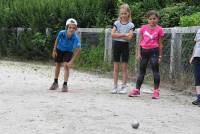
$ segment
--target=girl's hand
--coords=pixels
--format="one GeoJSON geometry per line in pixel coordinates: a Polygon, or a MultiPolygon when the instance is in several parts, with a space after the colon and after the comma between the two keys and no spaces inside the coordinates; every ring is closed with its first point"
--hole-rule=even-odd
{"type": "Polygon", "coordinates": [[[57,55],[57,51],[54,49],[53,48],[52,56],[54,59],[57,55]]]}
{"type": "Polygon", "coordinates": [[[136,58],[136,60],[140,61],[142,59],[141,54],[138,54],[136,58]]]}
{"type": "Polygon", "coordinates": [[[158,62],[159,63],[160,63],[162,59],[161,55],[160,57],[159,55],[158,62]]]}
{"type": "Polygon", "coordinates": [[[127,34],[126,35],[127,39],[130,41],[132,39],[132,35],[133,34],[129,33],[127,34]]]}
{"type": "Polygon", "coordinates": [[[193,58],[192,56],[189,61],[190,64],[192,64],[193,58]]]}

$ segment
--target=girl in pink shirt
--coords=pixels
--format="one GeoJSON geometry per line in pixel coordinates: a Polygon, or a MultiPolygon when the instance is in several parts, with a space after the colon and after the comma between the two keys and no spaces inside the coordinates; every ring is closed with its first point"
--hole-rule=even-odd
{"type": "Polygon", "coordinates": [[[159,19],[158,13],[156,11],[152,10],[147,13],[148,24],[142,26],[140,30],[140,34],[139,45],[137,52],[137,57],[136,57],[140,62],[139,75],[137,79],[136,86],[128,95],[130,97],[139,96],[140,94],[140,89],[144,79],[145,73],[146,75],[146,70],[148,62],[150,61],[151,67],[153,72],[154,80],[154,90],[152,98],[154,99],[158,99],[159,97],[159,89],[160,81],[159,64],[160,60],[161,62],[162,54],[162,47],[163,49],[162,40],[163,35],[164,37],[164,32],[162,28],[162,27],[157,24],[159,19]]]}

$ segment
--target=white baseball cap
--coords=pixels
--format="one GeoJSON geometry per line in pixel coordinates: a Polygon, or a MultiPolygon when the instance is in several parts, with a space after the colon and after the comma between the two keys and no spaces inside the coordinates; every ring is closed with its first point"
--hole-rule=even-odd
{"type": "Polygon", "coordinates": [[[70,24],[75,24],[77,27],[77,21],[75,19],[71,18],[69,18],[66,22],[66,26],[68,26],[70,24]]]}

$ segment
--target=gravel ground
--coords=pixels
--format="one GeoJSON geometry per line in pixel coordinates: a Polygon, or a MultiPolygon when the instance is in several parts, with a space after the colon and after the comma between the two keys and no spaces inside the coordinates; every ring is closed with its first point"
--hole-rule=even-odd
{"type": "MultiPolygon", "coordinates": [[[[151,94],[147,93],[151,91],[151,87],[147,85],[143,85],[142,89],[143,91],[140,97],[132,98],[126,96],[128,95],[109,94],[113,84],[112,79],[102,77],[102,76],[71,70],[69,82],[69,93],[62,93],[60,90],[52,91],[47,90],[51,84],[53,79],[54,69],[53,65],[46,65],[29,63],[6,61],[0,60],[0,133],[3,134],[200,134],[200,107],[191,105],[191,101],[196,97],[187,96],[182,93],[173,92],[165,89],[161,89],[161,98],[158,100],[151,100],[151,94]],[[130,124],[135,120],[139,121],[140,125],[139,129],[133,129],[130,124]]],[[[60,83],[60,88],[63,80],[61,76],[60,83]]],[[[129,82],[129,91],[132,87],[129,82]]],[[[60,74],[63,75],[63,69],[60,74]]]]}

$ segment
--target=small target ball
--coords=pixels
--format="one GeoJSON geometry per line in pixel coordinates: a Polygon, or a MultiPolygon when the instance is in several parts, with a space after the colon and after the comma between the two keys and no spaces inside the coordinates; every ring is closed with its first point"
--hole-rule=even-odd
{"type": "Polygon", "coordinates": [[[134,120],[132,124],[131,123],[132,128],[137,129],[139,126],[139,122],[136,120],[134,120]]]}

